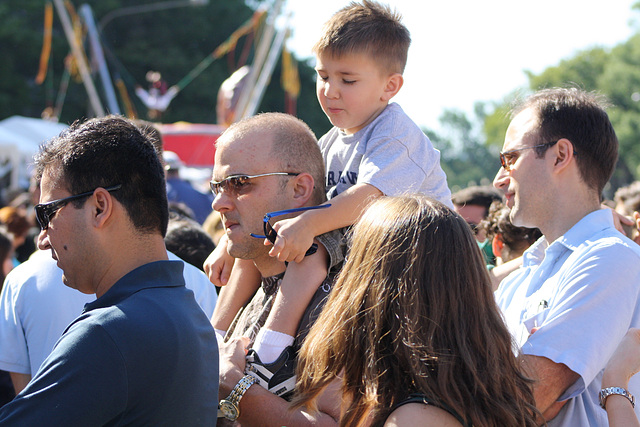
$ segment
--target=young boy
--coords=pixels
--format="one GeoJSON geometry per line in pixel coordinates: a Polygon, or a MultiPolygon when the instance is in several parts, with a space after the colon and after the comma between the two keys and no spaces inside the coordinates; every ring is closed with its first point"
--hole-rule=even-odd
{"type": "MultiPolygon", "coordinates": [[[[278,221],[272,226],[279,234],[269,254],[283,261],[290,262],[270,313],[248,354],[247,370],[269,389],[282,389],[279,385],[271,384],[269,372],[276,374],[286,361],[287,347],[291,346],[303,312],[316,290],[318,277],[325,277],[327,270],[326,257],[315,255],[304,257],[316,236],[352,225],[367,207],[368,203],[379,196],[406,193],[424,193],[452,207],[451,194],[447,186],[446,177],[439,164],[439,153],[420,129],[396,104],[389,102],[401,88],[410,40],[409,32],[400,21],[400,16],[389,8],[372,1],[364,0],[361,4],[353,3],[337,12],[325,25],[322,36],[313,48],[317,61],[317,97],[324,111],[334,127],[319,140],[326,167],[327,191],[330,207],[305,212],[295,217],[278,221]]],[[[213,318],[215,329],[226,329],[232,317],[255,289],[243,283],[224,312],[227,319],[213,318]]]]}

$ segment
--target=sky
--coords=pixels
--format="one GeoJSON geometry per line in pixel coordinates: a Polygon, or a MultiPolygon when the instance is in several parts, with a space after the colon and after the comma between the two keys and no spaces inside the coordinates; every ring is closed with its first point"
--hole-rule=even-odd
{"type": "MultiPolygon", "coordinates": [[[[609,0],[605,2],[589,2],[582,0],[539,0],[535,2],[519,0],[460,0],[438,1],[410,0],[382,0],[402,14],[404,23],[411,33],[412,42],[404,75],[404,86],[394,99],[419,126],[439,129],[438,119],[446,107],[471,113],[476,101],[500,101],[511,92],[527,85],[525,70],[539,73],[582,50],[597,46],[611,47],[628,39],[634,32],[631,22],[640,19],[640,12],[630,9],[636,0],[609,0]]],[[[348,4],[350,0],[288,0],[284,7],[291,17],[292,36],[286,44],[300,58],[313,58],[311,47],[319,36],[323,24],[336,11],[348,4]]]]}

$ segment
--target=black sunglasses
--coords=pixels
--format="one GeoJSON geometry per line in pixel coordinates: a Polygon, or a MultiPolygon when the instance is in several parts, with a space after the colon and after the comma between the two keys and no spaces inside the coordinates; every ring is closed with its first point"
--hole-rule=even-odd
{"type": "MultiPolygon", "coordinates": [[[[277,232],[273,228],[269,222],[270,219],[274,217],[293,213],[311,210],[327,208],[331,206],[331,204],[325,204],[321,205],[276,211],[265,214],[263,218],[263,227],[265,235],[258,235],[250,232],[251,236],[256,238],[267,239],[273,244],[275,243],[277,236],[277,232]]],[[[306,251],[305,256],[313,255],[317,250],[317,244],[313,243],[311,247],[306,251]]]]}
{"type": "MultiPolygon", "coordinates": [[[[71,201],[82,198],[91,196],[95,191],[95,189],[91,191],[48,202],[43,204],[39,204],[34,207],[36,214],[36,218],[42,230],[46,230],[48,228],[50,220],[56,213],[58,211],[71,201]]],[[[103,188],[108,191],[114,191],[120,189],[122,185],[116,185],[103,188]]]]}

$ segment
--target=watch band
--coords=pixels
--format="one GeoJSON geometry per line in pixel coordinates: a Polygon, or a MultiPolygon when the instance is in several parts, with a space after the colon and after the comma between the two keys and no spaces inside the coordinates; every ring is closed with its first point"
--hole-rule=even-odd
{"type": "Polygon", "coordinates": [[[250,375],[245,375],[235,386],[227,398],[220,401],[218,413],[218,417],[222,416],[234,422],[239,416],[240,413],[239,408],[239,403],[245,393],[251,386],[257,382],[256,378],[250,375]]]}
{"type": "Polygon", "coordinates": [[[635,398],[629,391],[624,388],[620,387],[607,387],[609,388],[604,388],[600,390],[599,394],[600,404],[602,408],[606,410],[606,401],[609,396],[614,395],[620,395],[626,397],[631,403],[633,408],[635,405],[635,398]]]}

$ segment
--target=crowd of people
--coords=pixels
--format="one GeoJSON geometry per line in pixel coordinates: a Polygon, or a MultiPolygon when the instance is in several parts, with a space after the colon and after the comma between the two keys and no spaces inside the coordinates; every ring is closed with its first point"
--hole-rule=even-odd
{"type": "Polygon", "coordinates": [[[180,160],[172,153],[163,154],[162,137],[151,124],[112,115],[79,122],[43,145],[36,157],[32,202],[23,196],[0,210],[0,262],[3,285],[0,306],[0,425],[91,425],[440,426],[638,426],[634,396],[640,386],[640,276],[640,184],[619,189],[611,202],[601,198],[618,158],[618,142],[601,97],[572,87],[539,90],[514,106],[492,187],[472,187],[451,194],[435,147],[392,99],[402,87],[410,36],[395,10],[367,0],[345,6],[328,21],[315,47],[318,101],[334,127],[319,140],[304,122],[286,113],[262,113],[233,124],[217,140],[210,195],[201,195],[179,178],[180,160]],[[214,236],[214,221],[223,227],[222,237],[214,236]]]}

